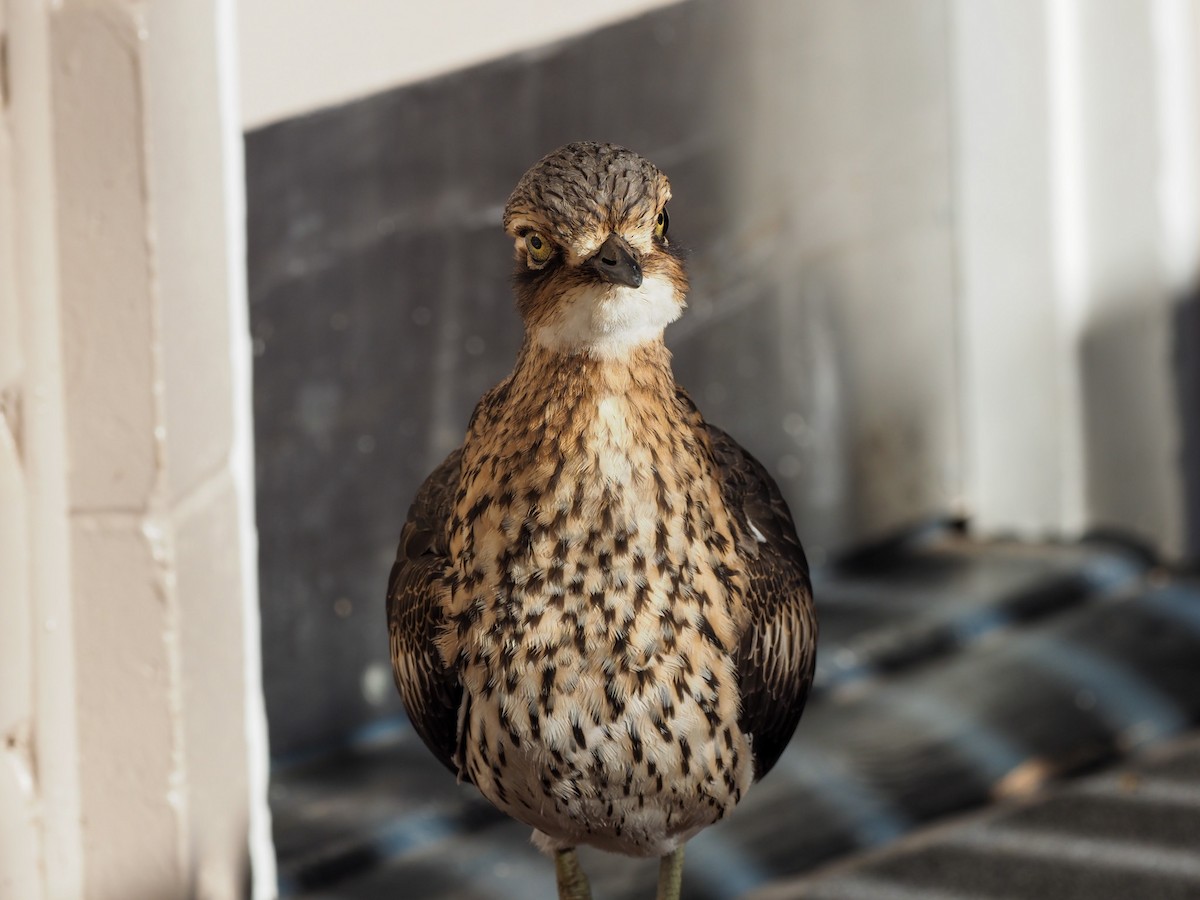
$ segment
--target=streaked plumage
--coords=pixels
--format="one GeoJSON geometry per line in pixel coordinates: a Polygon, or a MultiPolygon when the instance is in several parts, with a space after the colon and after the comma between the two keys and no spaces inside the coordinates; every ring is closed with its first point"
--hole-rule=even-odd
{"type": "Polygon", "coordinates": [[[799,720],[814,667],[816,630],[806,561],[785,502],[767,472],[728,435],[707,423],[675,382],[661,332],[682,311],[687,279],[665,236],[668,180],[646,160],[613,145],[572,144],[543,159],[523,177],[505,209],[505,228],[517,243],[516,292],[527,335],[512,375],[485,395],[474,412],[464,443],[426,480],[411,508],[389,585],[388,610],[395,679],[415,728],[442,762],[506,813],[536,828],[535,840],[545,849],[561,852],[583,843],[631,855],[667,857],[699,830],[727,815],[751,783],[773,766],[799,720]]]}

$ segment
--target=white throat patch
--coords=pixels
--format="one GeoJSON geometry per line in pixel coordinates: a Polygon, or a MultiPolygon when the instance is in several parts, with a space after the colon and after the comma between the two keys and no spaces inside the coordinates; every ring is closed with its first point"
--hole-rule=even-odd
{"type": "Polygon", "coordinates": [[[683,305],[677,300],[675,286],[665,278],[652,276],[646,278],[639,288],[617,285],[598,285],[579,288],[564,297],[559,311],[552,321],[538,328],[532,336],[536,343],[549,349],[571,352],[587,352],[596,357],[611,358],[623,355],[633,348],[661,337],[666,325],[679,318],[683,305]]]}

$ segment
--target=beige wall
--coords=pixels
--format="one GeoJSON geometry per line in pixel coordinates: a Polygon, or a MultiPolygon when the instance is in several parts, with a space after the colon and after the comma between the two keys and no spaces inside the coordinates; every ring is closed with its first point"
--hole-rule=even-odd
{"type": "Polygon", "coordinates": [[[69,555],[60,322],[58,306],[54,179],[48,25],[40,3],[29,0],[5,5],[8,92],[0,188],[0,252],[12,263],[0,275],[0,329],[10,340],[0,339],[0,388],[4,397],[0,445],[0,478],[6,494],[0,512],[4,535],[0,545],[6,564],[0,568],[0,640],[4,667],[0,699],[0,895],[75,898],[82,890],[74,634],[69,587],[69,555]]]}
{"type": "Polygon", "coordinates": [[[247,129],[494,58],[538,47],[678,0],[608,0],[602,3],[560,3],[516,4],[494,0],[445,0],[435,3],[412,3],[393,0],[305,0],[239,0],[238,9],[240,25],[243,123],[247,129]]]}
{"type": "Polygon", "coordinates": [[[249,349],[244,292],[242,185],[231,0],[68,0],[53,4],[25,0],[11,4],[11,142],[0,141],[0,254],[0,598],[0,897],[236,897],[242,893],[252,854],[258,895],[275,891],[265,798],[266,748],[260,684],[249,406],[249,349]]]}
{"type": "MultiPolygon", "coordinates": [[[[30,593],[28,485],[21,459],[22,428],[20,398],[28,381],[26,355],[22,346],[22,317],[18,301],[16,264],[19,247],[15,231],[15,162],[11,136],[14,118],[7,104],[0,111],[0,637],[0,848],[0,895],[37,897],[42,895],[41,833],[38,827],[32,737],[34,700],[33,667],[33,612],[30,593]]],[[[6,7],[0,3],[0,41],[7,35],[6,7]]]]}

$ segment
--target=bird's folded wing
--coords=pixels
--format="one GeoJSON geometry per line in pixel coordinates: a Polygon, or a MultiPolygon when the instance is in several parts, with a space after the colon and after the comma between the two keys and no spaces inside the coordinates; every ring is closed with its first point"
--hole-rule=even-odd
{"type": "Polygon", "coordinates": [[[456,675],[444,665],[435,642],[442,626],[448,597],[445,572],[448,557],[447,528],[460,475],[460,451],[456,450],[425,480],[410,509],[389,580],[387,603],[393,675],[413,726],[429,748],[456,775],[461,774],[455,761],[459,710],[462,700],[462,688],[456,675]]]}
{"type": "Polygon", "coordinates": [[[790,739],[802,713],[815,668],[817,628],[807,562],[787,506],[777,486],[764,467],[725,432],[705,424],[721,482],[722,497],[738,531],[737,540],[747,577],[746,624],[735,654],[741,698],[740,729],[751,737],[756,780],[772,768],[790,739]]]}

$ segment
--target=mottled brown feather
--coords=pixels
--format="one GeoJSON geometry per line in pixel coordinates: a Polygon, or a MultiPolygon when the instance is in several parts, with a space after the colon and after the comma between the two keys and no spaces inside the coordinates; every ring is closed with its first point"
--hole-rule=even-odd
{"type": "Polygon", "coordinates": [[[456,674],[445,666],[436,649],[436,637],[443,628],[445,604],[449,591],[445,578],[448,559],[447,530],[460,477],[461,450],[454,450],[424,482],[410,508],[389,580],[387,603],[392,664],[395,682],[415,730],[438,759],[457,776],[461,773],[457,760],[457,727],[463,689],[456,674]]]}
{"type": "Polygon", "coordinates": [[[582,234],[603,226],[617,227],[623,221],[653,215],[670,197],[669,182],[657,167],[633,151],[610,143],[575,142],[550,153],[527,171],[514,190],[506,204],[503,223],[506,231],[515,236],[523,228],[538,227],[557,240],[571,243],[582,234]]]}
{"type": "Polygon", "coordinates": [[[740,728],[752,737],[756,781],[771,770],[792,736],[803,712],[815,669],[817,628],[807,561],[788,508],[778,487],[762,465],[724,431],[706,424],[720,476],[722,496],[739,532],[739,546],[746,570],[748,586],[745,599],[749,619],[738,646],[736,661],[741,698],[740,728]]]}

